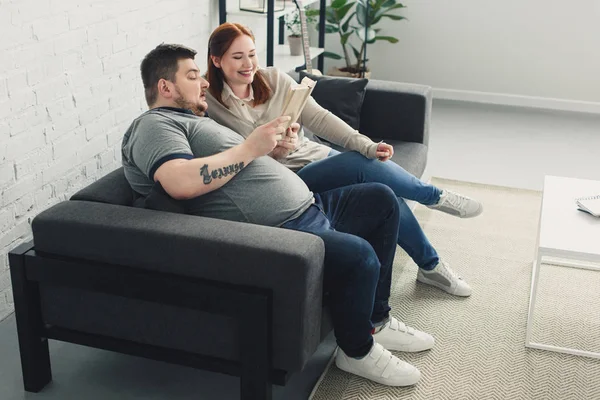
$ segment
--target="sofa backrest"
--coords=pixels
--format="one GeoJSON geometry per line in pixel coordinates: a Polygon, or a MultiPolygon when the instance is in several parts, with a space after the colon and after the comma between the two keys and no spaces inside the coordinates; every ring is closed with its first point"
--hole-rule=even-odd
{"type": "Polygon", "coordinates": [[[137,193],[133,191],[125,177],[122,166],[121,167],[101,178],[77,192],[71,198],[71,200],[79,200],[113,204],[127,206],[133,206],[135,201],[140,197],[137,193]]]}
{"type": "Polygon", "coordinates": [[[422,85],[371,79],[367,85],[361,109],[360,124],[359,131],[372,138],[383,139],[399,139],[406,142],[422,143],[427,146],[429,138],[429,122],[432,103],[431,87],[422,85]],[[390,121],[393,121],[393,129],[390,128],[390,121]]]}

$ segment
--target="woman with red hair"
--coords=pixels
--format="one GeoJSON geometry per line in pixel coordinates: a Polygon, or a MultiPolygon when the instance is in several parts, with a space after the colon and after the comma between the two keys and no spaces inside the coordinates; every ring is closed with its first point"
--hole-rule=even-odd
{"type": "MultiPolygon", "coordinates": [[[[419,266],[417,281],[435,286],[456,296],[468,296],[472,293],[469,285],[442,260],[428,240],[404,199],[414,200],[431,208],[464,218],[475,217],[483,211],[480,203],[467,197],[423,182],[392,161],[393,147],[385,143],[376,143],[352,128],[339,118],[320,106],[310,97],[298,122],[320,137],[349,151],[341,153],[322,144],[311,141],[304,137],[302,129],[284,139],[296,143],[294,151],[278,146],[270,155],[297,173],[314,193],[358,183],[378,182],[389,186],[399,199],[402,216],[398,243],[419,266]]],[[[234,23],[223,23],[210,35],[207,62],[207,80],[211,83],[206,96],[209,107],[209,117],[246,138],[256,127],[281,115],[285,96],[296,83],[290,76],[273,67],[259,68],[254,36],[246,26],[234,23]]]]}

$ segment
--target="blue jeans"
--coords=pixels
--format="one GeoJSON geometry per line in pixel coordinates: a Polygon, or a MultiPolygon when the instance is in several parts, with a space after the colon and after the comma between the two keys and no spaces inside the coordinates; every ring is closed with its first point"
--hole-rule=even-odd
{"type": "Polygon", "coordinates": [[[419,267],[425,270],[432,270],[439,263],[439,256],[425,235],[414,215],[403,199],[413,200],[425,205],[435,204],[439,201],[440,189],[423,182],[392,161],[381,162],[377,160],[368,159],[359,153],[353,151],[342,153],[332,149],[328,157],[305,166],[298,173],[310,190],[317,193],[353,184],[369,182],[377,182],[385,184],[393,190],[400,203],[400,230],[398,236],[398,244],[413,260],[419,267]]]}
{"type": "Polygon", "coordinates": [[[283,228],[313,233],[323,239],[325,246],[324,284],[325,300],[330,309],[337,343],[348,356],[361,357],[368,353],[373,343],[371,332],[374,323],[380,322],[389,316],[390,307],[388,302],[391,287],[392,265],[395,253],[400,217],[398,201],[391,189],[379,183],[366,183],[343,187],[315,194],[315,204],[310,206],[301,216],[284,224],[283,228]]]}

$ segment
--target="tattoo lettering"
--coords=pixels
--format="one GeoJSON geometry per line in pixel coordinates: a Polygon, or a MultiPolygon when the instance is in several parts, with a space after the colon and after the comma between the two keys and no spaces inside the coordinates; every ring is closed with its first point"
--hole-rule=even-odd
{"type": "Polygon", "coordinates": [[[206,164],[200,168],[200,174],[203,178],[203,184],[210,184],[213,179],[219,179],[227,176],[236,174],[242,170],[245,166],[244,162],[239,162],[241,163],[234,164],[221,168],[215,169],[211,171],[208,170],[208,165],[206,164]]]}

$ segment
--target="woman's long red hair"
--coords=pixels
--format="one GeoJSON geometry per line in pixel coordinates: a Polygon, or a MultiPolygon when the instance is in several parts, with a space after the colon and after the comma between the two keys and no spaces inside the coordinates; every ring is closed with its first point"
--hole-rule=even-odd
{"type": "MultiPolygon", "coordinates": [[[[216,67],[212,61],[211,56],[222,57],[227,51],[235,39],[244,35],[249,36],[255,43],[255,37],[249,29],[241,24],[227,22],[222,24],[214,30],[209,39],[207,62],[207,79],[210,85],[208,90],[214,98],[224,105],[222,98],[222,94],[225,78],[222,70],[216,67]]],[[[254,105],[264,104],[270,98],[272,91],[268,84],[264,75],[258,70],[255,74],[252,84],[251,83],[254,93],[254,105]]]]}

